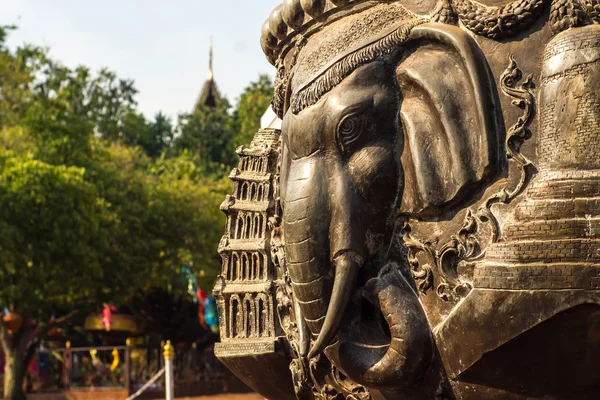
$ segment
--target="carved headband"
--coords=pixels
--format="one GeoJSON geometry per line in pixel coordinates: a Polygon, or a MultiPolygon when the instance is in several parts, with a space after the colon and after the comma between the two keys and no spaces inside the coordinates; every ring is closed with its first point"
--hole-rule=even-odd
{"type": "Polygon", "coordinates": [[[460,19],[464,27],[479,35],[494,39],[512,36],[530,27],[551,3],[550,28],[554,33],[573,27],[600,21],[600,0],[515,0],[501,7],[488,6],[471,0],[441,0],[430,16],[418,16],[404,8],[399,0],[286,0],[274,9],[262,29],[261,45],[269,61],[278,68],[272,107],[281,118],[288,104],[295,114],[315,103],[359,66],[375,59],[401,45],[412,26],[424,22],[442,22],[455,24],[460,19]],[[379,39],[382,32],[394,25],[400,28],[379,39]],[[300,49],[302,49],[301,68],[294,68],[300,49]],[[301,88],[288,100],[290,86],[301,88]],[[318,45],[312,45],[312,37],[325,37],[317,41],[318,45]],[[327,58],[336,57],[333,63],[327,58]]]}
{"type": "MultiPolygon", "coordinates": [[[[549,4],[553,5],[550,12],[550,27],[554,33],[576,26],[586,25],[595,21],[600,23],[600,0],[514,0],[500,7],[490,6],[471,0],[439,0],[438,5],[429,18],[431,22],[443,22],[454,23],[459,19],[465,27],[478,35],[494,39],[512,36],[530,27],[544,12],[549,4]]],[[[261,46],[268,60],[274,65],[282,58],[299,42],[331,23],[353,14],[381,4],[399,3],[397,0],[283,0],[285,1],[274,9],[262,28],[261,46]]]]}
{"type": "Polygon", "coordinates": [[[342,53],[330,61],[307,82],[295,92],[291,99],[291,109],[295,114],[312,105],[316,104],[322,96],[334,88],[356,69],[389,53],[401,47],[407,40],[412,28],[427,21],[417,18],[412,18],[388,30],[374,39],[342,53]]]}
{"type": "Polygon", "coordinates": [[[324,19],[328,22],[311,28],[311,40],[306,40],[303,34],[291,39],[294,44],[293,48],[288,49],[290,57],[278,59],[278,75],[276,79],[273,106],[278,115],[282,115],[290,86],[297,88],[289,104],[295,114],[316,102],[357,68],[397,49],[404,43],[413,27],[426,21],[406,9],[398,2],[370,2],[361,3],[362,7],[352,8],[351,12],[344,13],[343,22],[338,13],[333,21],[331,15],[324,19]],[[327,29],[321,29],[326,23],[327,29]]]}

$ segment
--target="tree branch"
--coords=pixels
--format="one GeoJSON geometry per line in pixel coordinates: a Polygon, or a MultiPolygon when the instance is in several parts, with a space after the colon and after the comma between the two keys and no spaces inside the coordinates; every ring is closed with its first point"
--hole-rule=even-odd
{"type": "Polygon", "coordinates": [[[25,356],[25,365],[29,365],[33,357],[38,346],[39,340],[36,340],[29,343],[28,346],[25,356]]]}
{"type": "Polygon", "coordinates": [[[38,331],[36,335],[38,337],[35,341],[36,345],[47,335],[52,328],[62,325],[71,320],[81,312],[78,308],[65,315],[59,318],[55,319],[51,321],[45,326],[38,331]]]}
{"type": "Polygon", "coordinates": [[[57,326],[65,323],[69,321],[79,314],[82,310],[76,309],[67,314],[66,315],[54,320],[52,326],[57,326]]]}
{"type": "Polygon", "coordinates": [[[2,347],[3,352],[6,354],[9,350],[9,336],[7,330],[7,329],[1,316],[0,317],[0,343],[2,347]]]}

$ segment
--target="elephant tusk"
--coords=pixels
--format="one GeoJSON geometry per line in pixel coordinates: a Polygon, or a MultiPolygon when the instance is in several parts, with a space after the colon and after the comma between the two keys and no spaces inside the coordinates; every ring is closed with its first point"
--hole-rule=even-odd
{"type": "Polygon", "coordinates": [[[294,310],[296,314],[297,323],[298,327],[299,339],[299,352],[300,356],[305,357],[309,351],[310,341],[310,335],[299,304],[297,300],[298,299],[294,299],[294,310]]]}
{"type": "Polygon", "coordinates": [[[362,258],[354,252],[344,251],[336,256],[333,262],[335,270],[335,275],[331,297],[323,325],[309,353],[309,358],[312,358],[320,354],[330,343],[337,333],[343,318],[354,288],[358,270],[362,264],[362,258]]]}

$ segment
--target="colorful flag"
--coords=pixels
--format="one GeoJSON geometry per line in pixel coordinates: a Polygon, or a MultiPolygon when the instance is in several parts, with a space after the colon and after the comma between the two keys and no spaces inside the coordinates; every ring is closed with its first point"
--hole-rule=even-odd
{"type": "Polygon", "coordinates": [[[217,334],[219,331],[218,315],[217,311],[216,302],[213,296],[209,296],[205,302],[205,322],[210,328],[213,333],[217,334]]]}
{"type": "Polygon", "coordinates": [[[199,319],[201,326],[206,330],[210,329],[206,322],[205,317],[205,302],[207,298],[207,294],[204,292],[199,288],[198,287],[196,293],[198,304],[198,313],[199,319]]]}
{"type": "Polygon", "coordinates": [[[104,327],[106,331],[110,331],[112,326],[112,312],[116,311],[116,307],[113,306],[106,303],[103,304],[102,319],[102,324],[104,327]]]}

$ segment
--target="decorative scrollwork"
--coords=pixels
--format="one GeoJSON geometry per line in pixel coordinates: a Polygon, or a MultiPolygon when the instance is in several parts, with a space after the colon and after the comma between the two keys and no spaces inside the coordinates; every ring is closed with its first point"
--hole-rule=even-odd
{"type": "Polygon", "coordinates": [[[354,382],[343,374],[322,354],[309,360],[302,352],[302,337],[299,331],[299,325],[287,317],[294,314],[293,304],[286,303],[286,299],[291,301],[292,297],[284,290],[280,290],[283,286],[279,285],[277,295],[278,304],[282,300],[282,313],[278,313],[288,340],[292,357],[290,365],[290,370],[296,396],[299,400],[373,400],[367,388],[354,382]]]}
{"type": "Polygon", "coordinates": [[[313,386],[312,390],[314,398],[320,400],[342,400],[345,398],[336,387],[332,384],[331,379],[327,379],[331,370],[331,365],[328,359],[327,359],[322,355],[319,356],[310,360],[310,370],[313,386]]]}
{"type": "Polygon", "coordinates": [[[430,241],[423,241],[413,238],[411,234],[412,229],[407,222],[402,229],[402,235],[404,244],[407,249],[407,258],[413,278],[417,284],[419,291],[424,294],[434,286],[434,273],[433,269],[436,264],[436,253],[430,241]],[[423,253],[427,262],[421,262],[419,259],[419,255],[423,253]]]}
{"type": "Polygon", "coordinates": [[[438,263],[442,278],[436,289],[436,294],[444,300],[448,300],[452,297],[464,297],[473,288],[469,283],[461,281],[458,275],[458,264],[477,261],[483,257],[484,253],[481,248],[477,235],[478,227],[478,222],[477,218],[473,216],[472,211],[468,209],[462,226],[457,235],[451,236],[450,240],[437,251],[438,263]]]}
{"type": "Polygon", "coordinates": [[[276,224],[272,232],[272,239],[276,238],[281,241],[280,246],[278,241],[272,242],[272,259],[276,267],[281,269],[282,278],[275,281],[276,293],[277,313],[280,325],[287,339],[292,360],[289,366],[292,378],[295,393],[297,398],[301,400],[309,400],[314,398],[313,394],[315,385],[312,380],[312,375],[309,361],[305,354],[307,336],[306,327],[303,323],[299,311],[294,305],[294,299],[289,276],[286,268],[282,234],[280,224],[276,224]]]}
{"type": "Polygon", "coordinates": [[[344,392],[346,400],[371,400],[372,398],[368,390],[363,386],[356,383],[347,377],[339,371],[336,367],[332,365],[330,375],[333,379],[336,386],[340,388],[344,392]]]}
{"type": "Polygon", "coordinates": [[[536,171],[535,167],[531,161],[520,152],[522,144],[533,135],[529,128],[535,114],[535,96],[533,92],[534,86],[531,73],[523,81],[521,72],[513,56],[509,54],[509,65],[500,78],[500,87],[503,93],[513,99],[511,103],[524,111],[514,125],[508,130],[505,143],[506,155],[509,161],[515,164],[519,170],[520,176],[518,183],[513,189],[509,189],[509,184],[496,193],[490,196],[478,211],[478,217],[481,221],[490,223],[493,231],[492,242],[498,242],[501,238],[500,226],[497,219],[492,210],[492,206],[497,203],[508,204],[524,191],[536,171]]]}
{"type": "Polygon", "coordinates": [[[519,173],[518,183],[512,189],[509,183],[486,199],[476,213],[468,209],[462,227],[456,235],[452,235],[450,240],[437,248],[429,241],[422,241],[411,236],[411,227],[406,223],[401,233],[407,250],[407,258],[414,279],[419,290],[424,294],[433,287],[436,276],[438,281],[435,291],[438,296],[445,301],[455,298],[460,298],[468,294],[472,287],[469,283],[461,281],[458,272],[459,266],[477,261],[485,257],[485,249],[481,244],[478,232],[480,223],[489,224],[492,233],[488,244],[498,242],[501,238],[500,225],[492,210],[493,204],[508,204],[523,192],[528,185],[536,169],[532,162],[521,153],[521,146],[533,135],[529,128],[535,114],[535,97],[533,90],[532,74],[523,79],[522,73],[513,56],[509,54],[509,65],[500,77],[500,87],[503,93],[513,99],[511,103],[524,111],[507,132],[505,146],[507,159],[518,167],[519,173]]]}
{"type": "Polygon", "coordinates": [[[457,235],[452,235],[449,241],[436,250],[430,241],[421,241],[412,237],[410,226],[406,223],[403,229],[403,237],[404,243],[408,250],[408,260],[414,278],[420,291],[424,294],[430,289],[434,287],[434,277],[438,277],[438,282],[434,292],[444,301],[465,296],[473,288],[469,283],[461,281],[458,275],[458,264],[479,260],[483,255],[477,236],[478,221],[468,209],[463,225],[457,235]],[[422,263],[418,257],[420,256],[426,261],[422,263]]]}
{"type": "Polygon", "coordinates": [[[323,400],[372,400],[370,393],[365,387],[356,383],[339,371],[325,356],[320,356],[310,360],[310,371],[313,383],[312,394],[314,399],[323,400]]]}

